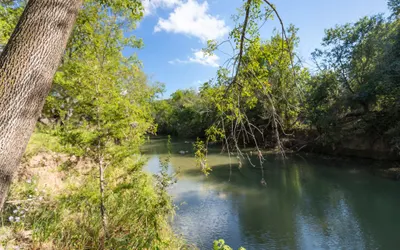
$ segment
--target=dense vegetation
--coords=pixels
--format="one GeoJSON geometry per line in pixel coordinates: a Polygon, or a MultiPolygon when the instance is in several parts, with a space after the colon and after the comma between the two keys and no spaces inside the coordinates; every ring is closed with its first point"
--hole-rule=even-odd
{"type": "MultiPolygon", "coordinates": [[[[326,30],[320,49],[316,49],[312,56],[316,68],[304,68],[295,52],[299,41],[296,30],[292,25],[283,35],[279,33],[266,40],[261,39],[258,33],[259,9],[249,9],[249,28],[244,42],[242,60],[240,68],[235,64],[220,68],[217,77],[202,85],[198,90],[177,90],[169,99],[159,100],[154,115],[160,133],[174,134],[185,137],[207,137],[231,144],[236,144],[235,140],[244,139],[241,145],[265,142],[265,146],[275,146],[284,147],[279,142],[280,137],[308,133],[310,141],[315,139],[322,144],[333,145],[350,136],[384,138],[393,150],[399,152],[400,148],[400,78],[400,24],[398,16],[398,1],[389,1],[389,6],[393,12],[389,18],[381,14],[361,18],[358,22],[341,25],[326,30]],[[257,142],[252,139],[253,134],[257,138],[257,142]]],[[[238,49],[241,44],[240,35],[242,23],[238,22],[238,26],[232,32],[230,36],[238,49]]],[[[212,52],[216,47],[216,43],[210,42],[207,51],[212,52]]],[[[244,16],[246,4],[241,12],[244,16]]]]}
{"type": "MultiPolygon", "coordinates": [[[[41,248],[49,244],[51,248],[66,249],[177,249],[181,243],[171,232],[168,221],[173,212],[173,208],[170,198],[166,192],[169,176],[164,174],[154,179],[147,174],[141,171],[144,161],[139,154],[139,146],[144,142],[147,135],[155,131],[151,114],[152,102],[160,88],[149,82],[141,69],[140,64],[135,55],[128,57],[123,56],[122,52],[126,47],[141,48],[142,41],[133,36],[126,37],[127,32],[132,30],[142,15],[142,9],[138,2],[134,12],[119,1],[105,7],[101,1],[86,0],[81,11],[61,64],[55,76],[51,93],[48,97],[40,119],[40,123],[26,153],[26,165],[30,162],[29,157],[44,156],[43,165],[48,172],[56,171],[63,175],[64,187],[60,190],[25,168],[21,172],[10,192],[9,199],[17,201],[8,203],[2,216],[3,220],[12,228],[12,234],[5,238],[0,236],[1,244],[9,247],[13,245],[27,243],[32,246],[41,248]],[[20,233],[32,230],[31,240],[18,242],[20,233]],[[57,161],[56,168],[46,165],[53,160],[57,161]],[[79,167],[84,162],[84,168],[79,167]]],[[[0,5],[0,42],[7,41],[25,5],[25,1],[7,1],[0,5]]],[[[1,235],[7,235],[3,230],[1,235]]],[[[58,179],[57,175],[51,178],[58,179]]]]}
{"type": "MultiPolygon", "coordinates": [[[[356,135],[384,138],[393,150],[400,151],[400,40],[399,0],[388,1],[393,14],[389,17],[378,15],[363,18],[355,23],[338,26],[327,30],[321,48],[313,52],[316,71],[303,66],[296,53],[299,39],[294,25],[275,33],[270,39],[262,39],[259,33],[262,23],[275,16],[279,17],[274,7],[261,0],[246,1],[234,18],[236,25],[228,36],[236,55],[219,69],[215,78],[205,83],[197,90],[178,90],[168,99],[157,98],[163,87],[150,82],[142,70],[137,56],[125,57],[122,52],[127,47],[140,48],[143,41],[133,36],[128,36],[142,16],[142,8],[139,1],[107,1],[85,0],[44,108],[37,129],[26,154],[27,159],[41,152],[56,152],[59,159],[68,156],[57,168],[63,173],[68,184],[59,193],[52,190],[38,190],[38,181],[22,169],[10,193],[10,200],[2,216],[15,235],[25,231],[32,231],[31,244],[38,247],[48,244],[56,248],[77,249],[177,249],[183,244],[170,230],[168,220],[173,213],[173,206],[166,190],[171,178],[165,171],[153,178],[142,172],[143,161],[139,155],[139,147],[150,134],[169,134],[184,137],[206,137],[206,142],[196,142],[198,162],[207,173],[205,162],[207,142],[223,142],[225,149],[239,151],[246,146],[286,148],[282,138],[306,132],[311,139],[323,144],[333,145],[343,138],[356,135]],[[82,161],[86,163],[86,169],[76,168],[82,161]]],[[[22,0],[3,1],[0,5],[0,45],[7,42],[27,1],[22,0]]],[[[211,54],[222,44],[210,40],[205,52],[211,54]]],[[[214,249],[229,249],[222,240],[214,244],[214,249]]],[[[12,237],[4,239],[2,243],[12,241],[12,237]]],[[[162,162],[165,169],[169,162],[162,162]]]]}
{"type": "MultiPolygon", "coordinates": [[[[338,135],[346,136],[353,133],[375,136],[383,136],[389,139],[393,147],[399,150],[400,128],[399,118],[400,92],[399,78],[400,68],[399,40],[400,36],[399,18],[393,17],[388,20],[381,15],[365,17],[353,24],[348,24],[327,30],[323,43],[323,50],[317,50],[313,55],[319,70],[317,74],[311,78],[308,99],[309,120],[321,134],[332,140],[338,135]]],[[[335,138],[340,141],[340,136],[335,138]]]]}

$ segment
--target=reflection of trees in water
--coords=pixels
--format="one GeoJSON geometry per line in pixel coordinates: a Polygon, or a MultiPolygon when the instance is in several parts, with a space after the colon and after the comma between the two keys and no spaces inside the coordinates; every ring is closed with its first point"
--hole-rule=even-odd
{"type": "MultiPolygon", "coordinates": [[[[234,173],[231,183],[226,183],[229,174],[228,165],[214,166],[213,171],[208,180],[214,183],[224,182],[223,188],[224,192],[229,194],[231,205],[236,210],[240,226],[247,244],[256,244],[273,248],[329,248],[346,247],[356,249],[364,249],[378,246],[373,240],[377,236],[377,240],[392,249],[394,244],[388,244],[388,237],[378,237],[388,233],[380,229],[386,227],[372,218],[374,212],[384,210],[393,215],[394,211],[389,212],[393,207],[372,201],[367,194],[371,190],[367,191],[364,186],[358,182],[370,177],[362,176],[358,177],[350,174],[355,172],[350,170],[324,168],[320,170],[305,164],[299,165],[295,162],[288,161],[285,167],[273,165],[268,169],[267,179],[268,187],[264,189],[259,183],[259,172],[248,168],[242,169],[241,174],[237,169],[234,173]],[[373,212],[366,212],[371,208],[373,204],[373,212]]],[[[375,196],[382,200],[383,193],[375,196]]],[[[390,232],[393,233],[398,232],[399,228],[390,232]]],[[[385,199],[386,204],[392,204],[385,199]]]]}
{"type": "Polygon", "coordinates": [[[242,205],[238,214],[241,228],[243,233],[251,232],[248,236],[250,243],[257,243],[264,246],[276,249],[292,249],[296,248],[296,227],[294,223],[295,212],[294,211],[298,202],[302,195],[302,190],[300,178],[301,173],[299,167],[283,167],[271,166],[266,175],[268,186],[265,188],[259,187],[259,192],[250,193],[249,195],[238,197],[242,199],[242,205]]]}
{"type": "MultiPolygon", "coordinates": [[[[276,249],[286,248],[293,249],[300,248],[305,249],[326,248],[365,249],[375,248],[388,249],[396,249],[400,227],[400,216],[395,216],[400,205],[400,199],[394,199],[400,192],[400,187],[397,183],[379,179],[356,169],[357,165],[350,162],[341,162],[329,160],[308,159],[308,163],[301,160],[288,160],[284,163],[267,158],[266,173],[267,187],[262,187],[260,183],[260,170],[245,165],[239,172],[237,165],[233,164],[233,175],[229,183],[229,159],[226,155],[210,154],[209,162],[213,170],[207,179],[194,165],[194,160],[191,155],[174,155],[170,164],[181,169],[181,178],[191,184],[195,181],[201,183],[204,192],[198,191],[196,199],[203,199],[205,192],[212,191],[215,198],[226,202],[210,204],[218,206],[229,206],[232,213],[230,226],[234,227],[238,226],[242,236],[243,245],[254,246],[276,249]],[[343,166],[354,166],[351,168],[343,168],[343,166]]],[[[190,149],[191,145],[175,144],[175,151],[190,149]]],[[[207,209],[212,209],[206,207],[204,218],[207,221],[207,209]]],[[[217,210],[213,210],[213,216],[217,216],[217,210]]],[[[162,145],[157,151],[162,153],[162,145]]]]}
{"type": "MultiPolygon", "coordinates": [[[[351,231],[354,240],[359,239],[364,241],[368,249],[374,248],[385,249],[399,249],[399,243],[398,234],[400,231],[400,217],[396,216],[400,205],[400,187],[398,183],[372,176],[367,173],[362,174],[354,174],[354,171],[348,171],[349,173],[340,175],[340,190],[343,194],[342,202],[345,202],[351,212],[351,217],[355,222],[361,232],[358,239],[356,233],[351,231]]],[[[336,171],[335,179],[339,178],[340,172],[336,171]]],[[[342,211],[340,205],[336,212],[342,211]]],[[[345,219],[345,214],[340,217],[345,219]]],[[[348,225],[350,228],[352,225],[348,225]]],[[[344,233],[348,232],[344,230],[344,233]]]]}
{"type": "Polygon", "coordinates": [[[350,168],[323,167],[324,162],[315,162],[319,163],[313,167],[315,171],[315,178],[309,179],[303,187],[305,191],[302,199],[299,204],[299,212],[298,223],[301,236],[300,241],[304,243],[311,240],[316,244],[310,247],[338,249],[339,248],[354,249],[397,249],[395,232],[400,232],[400,222],[398,218],[391,218],[391,215],[396,214],[395,207],[400,207],[399,200],[393,202],[394,192],[399,191],[400,186],[389,188],[393,182],[376,178],[365,172],[359,171],[354,171],[357,165],[350,168]],[[392,220],[397,219],[397,223],[392,220]]]}
{"type": "MultiPolygon", "coordinates": [[[[282,248],[294,248],[296,245],[296,225],[293,223],[295,214],[294,209],[302,194],[302,189],[301,185],[302,173],[300,167],[292,166],[282,170],[280,166],[269,166],[266,175],[268,186],[264,188],[260,183],[260,171],[256,169],[244,167],[240,172],[236,166],[233,167],[234,171],[230,182],[226,181],[229,179],[229,164],[221,164],[212,166],[213,171],[207,179],[207,186],[211,186],[216,191],[216,195],[221,199],[226,199],[228,203],[236,213],[238,224],[243,235],[244,244],[255,244],[258,246],[266,246],[282,248]]],[[[182,171],[182,175],[191,178],[199,175],[199,170],[190,168],[182,171]]],[[[231,219],[236,220],[233,216],[231,219]]]]}
{"type": "Polygon", "coordinates": [[[365,238],[351,206],[348,203],[345,192],[338,185],[323,177],[319,176],[310,180],[307,184],[306,191],[303,198],[298,205],[298,214],[296,220],[299,245],[305,248],[336,249],[340,248],[361,249],[365,249],[365,238]]]}

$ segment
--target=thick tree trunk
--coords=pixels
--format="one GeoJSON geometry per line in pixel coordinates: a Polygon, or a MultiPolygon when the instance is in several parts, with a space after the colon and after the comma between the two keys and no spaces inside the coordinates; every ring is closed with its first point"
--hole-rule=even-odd
{"type": "Polygon", "coordinates": [[[22,156],[43,107],[46,97],[50,90],[53,78],[63,54],[79,10],[81,6],[82,0],[29,0],[27,5],[8,43],[0,56],[0,211],[3,206],[12,178],[16,172],[22,156]]]}

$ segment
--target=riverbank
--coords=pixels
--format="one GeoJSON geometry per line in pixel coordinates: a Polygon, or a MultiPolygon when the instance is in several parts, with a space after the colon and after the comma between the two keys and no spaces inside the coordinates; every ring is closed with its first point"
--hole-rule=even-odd
{"type": "Polygon", "coordinates": [[[361,134],[339,138],[330,143],[328,143],[322,139],[315,133],[305,130],[296,130],[291,137],[283,137],[284,145],[292,152],[296,152],[311,153],[320,155],[324,155],[336,158],[346,158],[361,161],[366,160],[370,160],[370,163],[365,165],[370,169],[372,174],[394,180],[400,180],[400,154],[399,150],[393,147],[390,143],[387,138],[380,136],[370,136],[363,134],[361,134]]]}
{"type": "MultiPolygon", "coordinates": [[[[400,180],[400,154],[391,147],[389,142],[380,137],[371,137],[359,135],[355,137],[349,137],[338,142],[329,144],[324,143],[315,132],[308,130],[296,130],[280,138],[285,149],[285,154],[290,155],[300,154],[313,156],[328,160],[347,160],[363,162],[365,167],[372,175],[376,175],[385,178],[393,180],[400,180]]],[[[280,155],[281,153],[274,146],[273,139],[269,138],[264,141],[259,140],[259,144],[263,146],[261,150],[263,154],[273,154],[280,155]]],[[[257,154],[255,148],[250,147],[242,150],[246,152],[250,155],[257,154]]],[[[182,139],[189,147],[194,142],[192,138],[190,139],[182,139]]],[[[151,140],[163,140],[168,136],[158,136],[156,137],[151,137],[151,140]]],[[[209,147],[217,148],[219,144],[213,144],[209,147]]],[[[222,152],[223,148],[221,144],[218,149],[222,152]]],[[[185,147],[184,152],[189,148],[185,147]]]]}
{"type": "Polygon", "coordinates": [[[0,228],[0,249],[99,249],[104,240],[107,249],[152,249],[157,246],[162,249],[177,249],[182,248],[184,243],[182,239],[174,234],[170,228],[169,219],[173,212],[173,206],[165,192],[159,188],[157,183],[151,175],[140,170],[146,160],[136,155],[125,161],[126,165],[119,167],[113,167],[111,171],[106,172],[107,185],[104,199],[107,213],[107,219],[108,237],[102,234],[102,227],[99,206],[98,176],[97,169],[92,160],[72,155],[60,144],[57,137],[48,133],[35,132],[31,139],[20,167],[18,174],[14,179],[4,210],[1,214],[2,224],[0,228]]]}
{"type": "Polygon", "coordinates": [[[347,136],[339,135],[334,138],[327,138],[322,136],[315,131],[302,129],[304,130],[292,130],[289,136],[284,136],[282,140],[287,148],[299,151],[311,152],[315,153],[332,155],[337,156],[341,156],[363,158],[377,160],[400,161],[400,150],[391,144],[388,138],[382,136],[374,135],[361,134],[345,135],[347,136]]]}

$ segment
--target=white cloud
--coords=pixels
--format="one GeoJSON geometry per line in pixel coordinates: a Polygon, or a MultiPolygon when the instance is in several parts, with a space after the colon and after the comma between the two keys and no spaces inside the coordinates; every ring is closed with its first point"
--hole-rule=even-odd
{"type": "Polygon", "coordinates": [[[211,55],[206,55],[203,51],[199,50],[200,51],[194,51],[194,53],[192,57],[188,57],[188,59],[186,60],[176,59],[168,62],[171,64],[184,63],[196,63],[201,64],[206,66],[217,67],[219,66],[218,61],[219,61],[219,57],[216,55],[215,54],[211,55]]]}
{"type": "Polygon", "coordinates": [[[144,8],[144,14],[145,16],[154,13],[154,11],[158,8],[172,8],[176,6],[181,3],[181,0],[142,0],[142,4],[144,8]]]}
{"type": "MultiPolygon", "coordinates": [[[[208,9],[208,2],[206,1],[200,4],[195,0],[189,0],[186,2],[182,2],[178,3],[167,19],[160,18],[154,29],[155,32],[166,31],[164,32],[180,33],[199,38],[203,42],[213,39],[217,39],[221,38],[228,33],[228,28],[224,20],[218,18],[207,13],[208,9]]],[[[173,0],[168,0],[172,2],[173,0]]]]}
{"type": "Polygon", "coordinates": [[[169,64],[182,64],[189,63],[189,61],[187,60],[176,59],[168,61],[169,64]]]}
{"type": "Polygon", "coordinates": [[[206,55],[203,51],[199,50],[201,51],[197,51],[194,53],[194,57],[190,57],[189,60],[190,62],[197,63],[208,66],[216,67],[220,66],[218,64],[219,58],[218,56],[214,54],[212,55],[206,55]]]}

